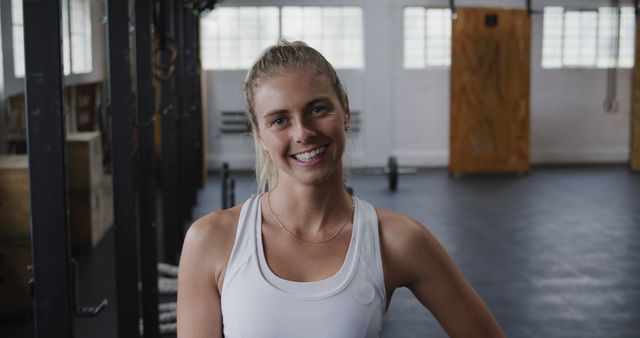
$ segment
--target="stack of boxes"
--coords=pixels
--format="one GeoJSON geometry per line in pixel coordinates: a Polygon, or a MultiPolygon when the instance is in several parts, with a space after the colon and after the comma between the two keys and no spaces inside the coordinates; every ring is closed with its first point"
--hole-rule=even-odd
{"type": "MultiPolygon", "coordinates": [[[[27,268],[31,264],[28,155],[2,155],[0,161],[0,316],[29,314],[32,310],[28,284],[31,275],[27,268]]],[[[113,223],[113,211],[112,178],[103,172],[101,139],[99,131],[67,134],[67,153],[68,163],[67,167],[69,228],[72,249],[78,251],[89,250],[95,247],[113,223]]]]}

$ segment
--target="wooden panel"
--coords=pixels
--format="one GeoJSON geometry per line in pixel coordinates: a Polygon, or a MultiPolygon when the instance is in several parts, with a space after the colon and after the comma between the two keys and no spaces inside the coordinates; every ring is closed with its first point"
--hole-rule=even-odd
{"type": "Polygon", "coordinates": [[[0,157],[0,240],[29,240],[29,227],[30,223],[29,214],[29,184],[28,161],[27,155],[5,155],[0,157]]]}
{"type": "Polygon", "coordinates": [[[631,133],[630,156],[630,169],[633,171],[640,172],[640,23],[637,18],[636,23],[636,31],[635,40],[636,38],[633,88],[633,106],[631,120],[631,133]]]}
{"type": "Polygon", "coordinates": [[[530,66],[530,19],[525,10],[459,8],[452,26],[453,31],[451,77],[450,170],[452,174],[479,172],[526,172],[529,168],[529,100],[530,66]]]}
{"type": "Polygon", "coordinates": [[[32,313],[33,308],[30,293],[28,282],[31,276],[27,268],[32,262],[29,239],[20,241],[0,241],[0,316],[7,316],[26,315],[32,313]]]}
{"type": "Polygon", "coordinates": [[[80,132],[78,133],[69,133],[67,136],[67,155],[68,163],[67,167],[68,187],[70,191],[79,192],[77,191],[88,192],[101,184],[103,174],[101,137],[99,132],[80,132]]]}
{"type": "Polygon", "coordinates": [[[74,90],[74,96],[75,102],[74,106],[77,120],[77,131],[93,131],[97,130],[98,126],[99,110],[98,97],[100,89],[100,83],[90,83],[88,84],[77,85],[74,90]]]}
{"type": "Polygon", "coordinates": [[[100,185],[88,192],[69,192],[69,217],[71,245],[73,249],[80,250],[89,250],[95,247],[104,236],[107,231],[113,224],[113,207],[112,180],[111,176],[104,176],[100,185]]]}
{"type": "Polygon", "coordinates": [[[18,95],[12,96],[7,100],[7,108],[4,114],[4,124],[5,140],[9,141],[14,140],[24,140],[26,137],[25,127],[26,123],[25,116],[24,97],[23,93],[18,95]]]}

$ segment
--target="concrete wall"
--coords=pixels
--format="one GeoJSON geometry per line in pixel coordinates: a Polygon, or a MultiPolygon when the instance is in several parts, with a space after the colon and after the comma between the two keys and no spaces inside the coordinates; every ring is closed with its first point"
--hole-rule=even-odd
{"type": "MultiPolygon", "coordinates": [[[[447,166],[449,153],[449,67],[433,67],[421,70],[406,70],[402,68],[403,37],[402,32],[402,7],[410,5],[420,5],[442,7],[448,6],[448,1],[371,0],[367,1],[233,1],[221,5],[362,5],[365,30],[365,70],[338,71],[346,85],[354,111],[361,110],[363,122],[360,133],[352,135],[348,145],[347,164],[354,166],[383,166],[388,155],[396,155],[402,165],[432,167],[447,166]]],[[[627,162],[630,136],[631,82],[632,71],[618,70],[618,111],[606,114],[602,107],[606,91],[607,71],[602,69],[541,69],[542,32],[542,15],[533,15],[532,20],[531,92],[531,163],[574,163],[627,162]]],[[[208,164],[218,167],[221,161],[229,161],[234,168],[251,167],[253,155],[251,136],[223,135],[218,133],[220,110],[243,111],[242,83],[245,71],[207,71],[205,75],[208,95],[209,147],[208,164]]],[[[591,8],[608,5],[609,1],[574,0],[554,1],[534,1],[535,11],[549,5],[591,8]]],[[[524,8],[525,1],[469,0],[455,2],[458,7],[491,7],[524,8]]]]}

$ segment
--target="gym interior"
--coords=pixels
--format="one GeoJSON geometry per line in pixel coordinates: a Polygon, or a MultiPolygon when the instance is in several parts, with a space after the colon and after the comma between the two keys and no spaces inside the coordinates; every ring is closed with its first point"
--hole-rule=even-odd
{"type": "MultiPolygon", "coordinates": [[[[203,215],[242,203],[258,191],[254,174],[254,142],[245,113],[243,84],[248,69],[264,48],[281,40],[302,40],[320,51],[336,69],[348,93],[352,118],[344,158],[347,189],[376,206],[399,211],[421,221],[438,238],[509,337],[636,338],[640,331],[640,120],[639,1],[621,0],[350,0],[124,0],[67,0],[33,1],[1,1],[0,126],[0,337],[176,337],[177,268],[184,236],[190,225],[203,215]]],[[[397,290],[383,320],[382,337],[447,337],[446,333],[407,289],[397,290]]]]}

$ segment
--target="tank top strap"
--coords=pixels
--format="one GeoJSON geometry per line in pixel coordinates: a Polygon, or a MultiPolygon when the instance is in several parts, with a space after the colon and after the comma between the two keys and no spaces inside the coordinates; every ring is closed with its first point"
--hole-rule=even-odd
{"type": "Polygon", "coordinates": [[[248,259],[250,259],[255,252],[255,238],[254,223],[260,222],[259,205],[260,195],[254,194],[245,202],[241,210],[237,225],[236,234],[232,251],[227,267],[223,284],[223,291],[227,285],[233,278],[237,272],[248,259]]]}
{"type": "Polygon", "coordinates": [[[386,292],[382,262],[382,258],[380,246],[379,223],[375,208],[369,202],[356,198],[360,211],[358,214],[359,219],[355,221],[362,225],[362,243],[360,246],[360,260],[367,268],[376,282],[376,287],[386,303],[386,292]]]}

